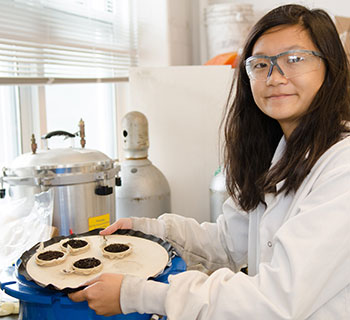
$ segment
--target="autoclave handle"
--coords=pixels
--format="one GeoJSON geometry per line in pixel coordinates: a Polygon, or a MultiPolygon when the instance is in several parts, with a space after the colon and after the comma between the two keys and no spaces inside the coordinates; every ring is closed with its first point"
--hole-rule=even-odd
{"type": "Polygon", "coordinates": [[[113,187],[109,187],[107,184],[106,186],[100,185],[95,188],[95,194],[101,196],[106,196],[112,194],[113,194],[113,187]]]}
{"type": "Polygon", "coordinates": [[[76,137],[75,136],[75,134],[70,133],[66,131],[58,130],[57,131],[53,131],[48,133],[41,138],[44,139],[48,139],[55,136],[64,136],[72,138],[76,137]]]}

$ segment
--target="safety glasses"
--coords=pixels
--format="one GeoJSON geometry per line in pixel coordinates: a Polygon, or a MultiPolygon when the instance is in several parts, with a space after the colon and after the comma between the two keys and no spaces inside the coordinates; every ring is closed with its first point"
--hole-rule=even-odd
{"type": "Polygon", "coordinates": [[[322,54],[318,52],[309,50],[290,50],[274,56],[270,56],[260,55],[252,56],[245,60],[245,65],[248,76],[251,80],[262,81],[266,81],[271,75],[275,66],[280,74],[289,79],[295,77],[305,74],[312,71],[318,70],[321,64],[322,54]]]}

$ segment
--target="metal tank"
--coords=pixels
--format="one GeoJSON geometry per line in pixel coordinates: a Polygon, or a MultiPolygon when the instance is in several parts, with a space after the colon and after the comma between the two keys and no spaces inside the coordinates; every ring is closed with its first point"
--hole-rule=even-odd
{"type": "Polygon", "coordinates": [[[164,213],[171,211],[170,187],[167,180],[161,171],[152,164],[148,157],[149,140],[148,135],[148,122],[146,116],[139,112],[134,111],[128,113],[123,117],[122,122],[123,148],[125,160],[120,163],[120,170],[121,184],[116,186],[116,213],[117,219],[124,217],[151,217],[155,218],[164,213]]]}
{"type": "Polygon", "coordinates": [[[209,188],[210,192],[210,218],[211,222],[215,222],[219,215],[222,214],[222,206],[229,196],[227,192],[226,185],[226,179],[221,167],[219,167],[215,172],[214,176],[211,181],[210,184],[209,188]]]}
{"type": "MultiPolygon", "coordinates": [[[[84,130],[81,128],[80,136],[81,148],[65,148],[37,150],[34,134],[32,140],[32,152],[23,154],[16,158],[8,168],[3,168],[3,181],[9,185],[9,196],[14,199],[22,198],[52,189],[54,194],[53,213],[53,225],[58,228],[60,235],[68,235],[72,233],[80,233],[97,228],[106,227],[115,220],[115,185],[119,170],[118,160],[113,160],[103,153],[98,151],[85,148],[84,130]]],[[[74,134],[63,131],[53,131],[43,137],[47,145],[47,140],[54,136],[62,136],[74,138],[74,134]]]]}

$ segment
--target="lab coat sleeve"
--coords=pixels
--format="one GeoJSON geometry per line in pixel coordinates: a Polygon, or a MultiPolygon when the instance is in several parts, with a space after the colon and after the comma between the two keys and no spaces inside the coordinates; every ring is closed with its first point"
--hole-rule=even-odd
{"type": "Polygon", "coordinates": [[[125,275],[121,286],[120,297],[120,301],[121,309],[124,314],[132,313],[136,312],[141,313],[165,315],[165,301],[167,294],[168,288],[168,284],[160,282],[148,280],[143,279],[135,276],[129,275],[125,275]]]}
{"type": "Polygon", "coordinates": [[[220,215],[216,223],[211,223],[205,222],[200,224],[194,219],[188,218],[173,214],[164,214],[157,219],[143,218],[133,218],[133,228],[137,230],[155,235],[171,243],[190,268],[198,269],[210,273],[219,268],[223,267],[227,267],[238,272],[247,262],[248,221],[248,216],[237,210],[232,199],[228,199],[223,206],[224,215],[220,215]]]}

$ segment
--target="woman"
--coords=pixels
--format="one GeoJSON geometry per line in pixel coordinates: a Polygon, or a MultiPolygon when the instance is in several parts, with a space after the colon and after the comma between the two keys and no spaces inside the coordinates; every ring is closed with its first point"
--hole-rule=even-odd
{"type": "Polygon", "coordinates": [[[298,5],[288,5],[274,9],[258,21],[251,31],[244,48],[238,70],[236,91],[225,121],[225,165],[228,190],[231,196],[223,205],[223,213],[216,222],[199,224],[192,219],[166,214],[157,219],[135,218],[121,219],[100,233],[109,234],[120,228],[131,228],[156,235],[167,240],[178,250],[189,266],[200,264],[209,272],[189,271],[170,277],[170,285],[143,280],[133,276],[105,274],[87,283],[88,287],[69,296],[75,301],[88,300],[90,307],[105,315],[123,312],[156,313],[168,316],[170,320],[195,319],[350,319],[350,187],[350,141],[348,123],[350,116],[349,70],[347,58],[332,20],[323,10],[310,10],[298,5]],[[239,270],[248,265],[248,275],[239,270]]]}

